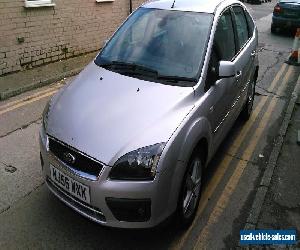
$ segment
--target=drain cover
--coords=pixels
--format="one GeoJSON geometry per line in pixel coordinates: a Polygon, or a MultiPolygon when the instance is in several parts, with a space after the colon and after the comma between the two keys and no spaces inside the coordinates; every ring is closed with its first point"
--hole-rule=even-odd
{"type": "Polygon", "coordinates": [[[13,173],[17,171],[17,168],[11,165],[9,165],[5,167],[5,171],[11,173],[13,173]]]}

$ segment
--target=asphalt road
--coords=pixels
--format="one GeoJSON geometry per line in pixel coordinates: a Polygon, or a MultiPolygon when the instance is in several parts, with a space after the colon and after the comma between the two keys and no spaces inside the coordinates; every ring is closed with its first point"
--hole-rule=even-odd
{"type": "Polygon", "coordinates": [[[194,223],[187,231],[181,231],[172,223],[162,227],[149,230],[123,230],[102,227],[84,218],[65,206],[48,191],[41,176],[41,171],[39,159],[38,135],[43,107],[50,97],[64,82],[60,82],[34,91],[29,92],[0,103],[0,249],[29,249],[52,248],[81,249],[86,248],[113,249],[216,249],[234,247],[238,245],[239,232],[244,226],[253,201],[253,197],[273,146],[274,139],[282,122],[282,117],[288,101],[299,76],[299,70],[295,67],[283,64],[292,48],[293,38],[290,34],[270,34],[271,14],[274,3],[266,3],[261,5],[248,5],[255,18],[259,31],[259,47],[260,71],[257,85],[254,111],[250,120],[246,123],[238,120],[218,151],[205,174],[205,183],[202,196],[194,223]]]}

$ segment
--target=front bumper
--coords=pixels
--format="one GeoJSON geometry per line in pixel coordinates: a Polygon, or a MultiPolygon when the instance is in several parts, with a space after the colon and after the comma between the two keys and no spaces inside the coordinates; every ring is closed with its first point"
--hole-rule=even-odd
{"type": "Polygon", "coordinates": [[[274,16],[273,14],[272,21],[272,25],[273,27],[284,28],[291,28],[291,29],[295,28],[299,28],[300,26],[300,21],[297,19],[293,18],[289,18],[278,16],[274,16]]]}
{"type": "Polygon", "coordinates": [[[43,173],[49,190],[63,202],[77,212],[91,220],[103,225],[107,226],[123,228],[145,228],[154,227],[164,220],[174,212],[177,207],[168,202],[173,193],[170,187],[170,180],[162,175],[157,174],[156,178],[152,181],[120,181],[110,180],[108,177],[111,167],[104,166],[99,176],[96,180],[92,180],[79,175],[74,172],[47,149],[47,144],[48,138],[41,131],[40,136],[40,145],[43,173]],[[62,189],[50,179],[50,164],[66,175],[90,188],[90,204],[84,203],[62,189]]]}

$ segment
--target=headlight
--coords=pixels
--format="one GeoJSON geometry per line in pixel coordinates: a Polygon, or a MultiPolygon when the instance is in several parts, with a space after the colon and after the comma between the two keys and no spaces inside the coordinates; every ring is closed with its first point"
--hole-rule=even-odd
{"type": "Polygon", "coordinates": [[[119,158],[112,168],[109,178],[113,179],[122,180],[153,180],[155,176],[156,172],[157,165],[162,152],[165,145],[165,143],[160,143],[150,146],[146,147],[130,152],[119,158]]]}
{"type": "Polygon", "coordinates": [[[46,133],[48,122],[48,115],[50,107],[50,101],[52,100],[49,100],[46,105],[43,112],[42,119],[43,128],[46,133]]]}

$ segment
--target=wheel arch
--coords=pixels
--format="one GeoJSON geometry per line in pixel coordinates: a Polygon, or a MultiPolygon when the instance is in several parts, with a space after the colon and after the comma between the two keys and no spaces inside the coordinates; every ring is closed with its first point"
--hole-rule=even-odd
{"type": "Polygon", "coordinates": [[[193,153],[197,151],[199,151],[202,165],[205,166],[206,166],[206,165],[208,158],[208,142],[206,137],[202,137],[198,142],[195,147],[193,151],[193,153]]]}
{"type": "Polygon", "coordinates": [[[187,164],[195,150],[202,150],[202,157],[201,155],[203,165],[206,165],[207,161],[209,158],[209,154],[211,150],[211,143],[212,139],[211,128],[209,121],[205,118],[204,117],[198,119],[189,127],[182,143],[180,152],[179,157],[179,159],[187,164]]]}
{"type": "Polygon", "coordinates": [[[206,117],[196,118],[196,119],[185,125],[185,126],[176,137],[176,141],[172,141],[172,146],[169,150],[167,156],[173,158],[175,154],[176,156],[173,163],[168,165],[164,170],[159,172],[160,176],[160,183],[163,190],[166,190],[168,201],[167,203],[168,211],[175,211],[177,207],[179,194],[182,183],[183,178],[193,153],[196,150],[201,149],[202,151],[203,162],[205,162],[205,167],[210,157],[210,153],[212,152],[212,138],[211,127],[209,122],[206,117]],[[165,180],[166,182],[170,181],[167,187],[165,185],[165,180]]]}

